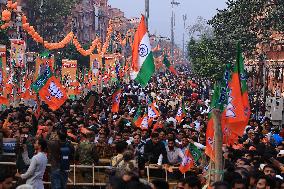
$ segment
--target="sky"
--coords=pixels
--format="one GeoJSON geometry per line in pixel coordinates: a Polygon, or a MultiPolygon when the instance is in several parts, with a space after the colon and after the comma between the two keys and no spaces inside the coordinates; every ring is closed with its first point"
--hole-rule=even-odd
{"type": "MultiPolygon", "coordinates": [[[[186,26],[192,25],[196,20],[199,15],[208,20],[213,17],[217,13],[217,9],[222,9],[226,8],[226,0],[174,0],[179,2],[181,4],[179,6],[175,6],[174,8],[176,20],[175,25],[175,42],[180,46],[182,46],[182,38],[184,30],[183,21],[183,15],[186,14],[187,16],[186,26]]],[[[155,34],[159,36],[168,37],[170,38],[171,14],[171,0],[150,0],[150,9],[149,30],[151,34],[155,34]]],[[[145,5],[145,0],[109,0],[109,5],[121,9],[125,14],[126,18],[136,17],[140,17],[143,12],[144,15],[145,5]]],[[[185,40],[188,40],[188,35],[185,35],[185,40]]]]}

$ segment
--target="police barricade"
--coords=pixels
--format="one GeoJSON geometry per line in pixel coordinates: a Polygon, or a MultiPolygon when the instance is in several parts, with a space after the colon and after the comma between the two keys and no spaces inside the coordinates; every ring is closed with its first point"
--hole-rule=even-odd
{"type": "MultiPolygon", "coordinates": [[[[176,185],[179,179],[187,177],[186,176],[186,174],[182,174],[179,170],[179,167],[172,167],[174,166],[167,167],[163,167],[153,164],[149,164],[151,165],[145,166],[146,172],[147,181],[150,182],[155,179],[164,179],[168,182],[170,186],[176,185]]],[[[170,188],[172,188],[171,186],[170,188]]]]}
{"type": "MultiPolygon", "coordinates": [[[[72,164],[74,165],[70,165],[70,171],[68,181],[68,185],[79,186],[106,186],[107,184],[108,176],[105,172],[104,170],[106,169],[110,169],[112,167],[110,166],[105,166],[85,165],[78,165],[72,164]],[[87,182],[82,182],[82,177],[80,177],[80,169],[88,169],[91,174],[91,180],[87,182]]],[[[14,162],[0,162],[0,165],[5,166],[10,166],[8,167],[15,166],[16,168],[16,163],[14,162]]],[[[51,184],[48,177],[47,176],[48,180],[44,179],[44,184],[49,185],[51,184]]],[[[47,166],[46,173],[48,173],[48,171],[51,165],[49,163],[47,166]]],[[[14,184],[16,182],[15,180],[14,184]]]]}
{"type": "MultiPolygon", "coordinates": [[[[111,166],[99,165],[81,165],[71,164],[70,167],[70,171],[68,181],[68,185],[75,186],[99,186],[103,187],[107,185],[108,179],[108,174],[106,169],[111,169],[111,166]]],[[[186,175],[179,172],[178,167],[165,168],[165,167],[161,168],[156,165],[149,165],[145,166],[146,174],[146,179],[149,183],[154,179],[165,179],[169,183],[171,187],[176,184],[180,178],[185,178],[186,175]],[[174,176],[178,175],[179,177],[178,179],[174,176]],[[156,176],[155,173],[159,173],[156,176]]],[[[16,166],[16,162],[0,162],[0,165],[12,166],[16,166]]],[[[111,160],[107,159],[100,159],[100,164],[109,164],[111,160]]],[[[49,180],[49,176],[44,176],[44,184],[49,185],[51,184],[49,180]]],[[[47,166],[45,175],[49,173],[50,165],[49,163],[47,166]]]]}

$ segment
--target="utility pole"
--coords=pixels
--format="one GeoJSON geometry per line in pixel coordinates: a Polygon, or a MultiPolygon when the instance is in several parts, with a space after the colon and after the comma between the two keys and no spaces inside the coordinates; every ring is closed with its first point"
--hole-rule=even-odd
{"type": "Polygon", "coordinates": [[[180,3],[174,0],[172,0],[171,5],[172,5],[172,9],[171,24],[171,58],[173,62],[174,59],[174,25],[175,21],[174,14],[174,5],[178,6],[180,3]]]}
{"type": "Polygon", "coordinates": [[[146,24],[148,30],[149,18],[149,0],[145,0],[145,12],[146,24]]]}
{"type": "Polygon", "coordinates": [[[183,58],[185,61],[185,34],[186,24],[187,16],[185,13],[183,16],[184,27],[183,36],[183,58]]]}
{"type": "Polygon", "coordinates": [[[220,173],[223,169],[223,163],[222,148],[223,140],[221,124],[221,115],[220,110],[214,109],[212,113],[213,113],[213,117],[214,131],[215,129],[214,136],[214,145],[215,159],[214,166],[215,171],[217,171],[214,177],[214,182],[221,181],[222,178],[220,173]]]}

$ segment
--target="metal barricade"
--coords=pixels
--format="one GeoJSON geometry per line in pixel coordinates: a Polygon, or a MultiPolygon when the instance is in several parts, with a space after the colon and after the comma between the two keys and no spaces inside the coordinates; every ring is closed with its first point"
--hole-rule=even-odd
{"type": "MultiPolygon", "coordinates": [[[[169,184],[170,185],[176,185],[178,181],[179,180],[169,180],[169,170],[167,168],[163,167],[162,168],[156,165],[151,165],[151,164],[147,166],[145,166],[146,170],[147,181],[150,182],[152,182],[150,181],[154,179],[157,177],[151,177],[150,174],[150,170],[160,170],[164,172],[165,177],[160,179],[165,179],[169,184]]],[[[173,172],[179,172],[179,168],[177,167],[172,167],[173,172]]],[[[186,174],[182,174],[184,179],[186,176],[186,174]]],[[[160,174],[159,176],[161,176],[160,174]]]]}
{"type": "MultiPolygon", "coordinates": [[[[106,186],[107,184],[106,180],[103,182],[95,182],[96,170],[96,169],[100,170],[101,169],[108,169],[112,167],[110,166],[95,166],[94,164],[92,165],[76,165],[74,164],[70,166],[71,172],[69,172],[74,174],[69,174],[68,183],[67,183],[68,185],[79,186],[106,186]],[[92,181],[90,182],[77,182],[78,172],[78,171],[80,168],[89,169],[91,169],[92,177],[92,181]]],[[[15,166],[16,166],[16,163],[14,162],[0,162],[0,165],[15,166]]],[[[48,182],[44,182],[44,184],[50,185],[51,184],[49,180],[48,182]]],[[[48,164],[47,167],[48,168],[52,165],[48,164]]],[[[100,173],[100,171],[97,172],[100,173]]],[[[102,171],[101,172],[102,174],[102,171]]]]}
{"type": "MultiPolygon", "coordinates": [[[[71,170],[69,174],[68,183],[66,184],[73,186],[99,186],[103,187],[107,185],[107,173],[103,170],[108,169],[109,169],[113,168],[111,166],[107,166],[89,165],[80,165],[72,164],[74,165],[70,165],[70,170],[71,170]],[[80,176],[80,169],[90,169],[90,170],[92,177],[90,182],[81,182],[79,178],[80,176]],[[102,179],[104,178],[104,174],[106,179],[102,179]],[[99,178],[99,180],[96,180],[96,178],[99,178]]],[[[169,171],[166,167],[161,168],[156,165],[147,165],[149,166],[145,166],[146,172],[146,176],[145,181],[146,179],[149,183],[150,181],[156,178],[150,176],[150,170],[159,170],[163,172],[165,177],[162,177],[162,175],[158,175],[160,176],[157,178],[164,179],[171,185],[176,185],[178,181],[178,180],[169,179],[169,171]]],[[[0,162],[0,165],[15,166],[16,166],[16,162],[0,162]]],[[[102,160],[100,160],[100,163],[107,164],[109,164],[110,160],[106,159],[102,160]]],[[[179,172],[178,167],[172,167],[173,172],[174,171],[179,172]]],[[[49,185],[51,184],[50,181],[45,181],[44,184],[49,185]]],[[[50,163],[49,165],[48,163],[46,171],[51,167],[50,163]]],[[[183,178],[185,178],[186,174],[183,174],[183,178]]]]}

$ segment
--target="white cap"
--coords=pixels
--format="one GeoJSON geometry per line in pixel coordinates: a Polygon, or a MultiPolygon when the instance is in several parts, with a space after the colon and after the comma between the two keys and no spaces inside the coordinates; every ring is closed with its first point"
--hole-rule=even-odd
{"type": "Polygon", "coordinates": [[[184,130],[185,129],[187,129],[192,128],[188,125],[187,124],[183,125],[184,130]]]}

